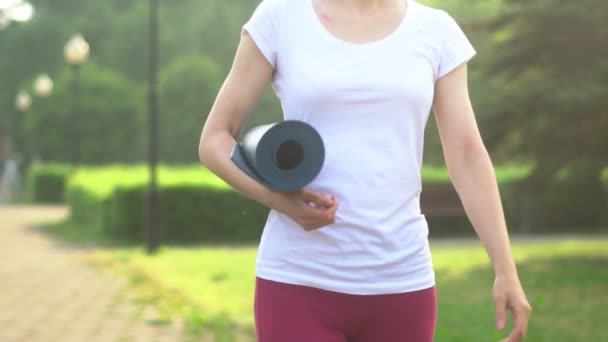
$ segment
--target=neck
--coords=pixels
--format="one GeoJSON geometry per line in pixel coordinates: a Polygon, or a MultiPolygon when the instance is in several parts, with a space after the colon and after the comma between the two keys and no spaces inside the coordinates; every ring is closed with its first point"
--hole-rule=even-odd
{"type": "Polygon", "coordinates": [[[341,2],[344,5],[350,6],[360,10],[380,9],[390,7],[401,6],[404,0],[337,0],[337,2],[341,2]]]}

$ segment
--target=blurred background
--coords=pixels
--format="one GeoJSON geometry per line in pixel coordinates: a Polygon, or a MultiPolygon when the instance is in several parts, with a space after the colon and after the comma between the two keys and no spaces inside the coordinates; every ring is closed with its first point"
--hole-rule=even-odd
{"type": "MultiPolygon", "coordinates": [[[[243,198],[198,164],[197,148],[200,131],[233,58],[241,27],[258,4],[258,0],[138,0],[31,0],[0,0],[0,240],[13,247],[0,252],[0,304],[20,306],[19,293],[30,283],[37,304],[54,295],[34,284],[55,281],[56,287],[64,287],[65,277],[47,278],[31,270],[57,267],[66,276],[109,270],[117,275],[94,284],[129,279],[106,296],[115,306],[101,306],[106,315],[94,315],[97,329],[117,331],[116,335],[98,336],[94,327],[84,328],[73,340],[185,340],[253,340],[251,307],[256,247],[268,210],[243,198]],[[104,329],[104,320],[133,323],[104,329]],[[85,261],[64,266],[74,253],[85,261]]],[[[419,0],[425,4],[445,9],[457,19],[479,53],[470,64],[470,90],[482,136],[493,158],[516,255],[538,319],[530,327],[530,341],[601,341],[608,333],[600,323],[607,317],[601,306],[608,304],[608,244],[605,240],[608,222],[608,6],[604,0],[557,1],[551,0],[419,0]]],[[[493,330],[491,299],[492,269],[477,242],[447,173],[432,116],[426,134],[422,206],[429,222],[439,287],[445,295],[440,307],[438,341],[488,341],[503,336],[493,330]],[[479,294],[463,299],[465,291],[479,294]]],[[[14,331],[0,339],[20,341],[63,340],[71,330],[65,327],[48,334],[35,323],[26,305],[22,315],[0,315],[0,325],[18,322],[14,331]]],[[[281,120],[280,106],[269,86],[246,127],[281,120]]],[[[47,320],[55,310],[73,312],[74,318],[95,305],[67,290],[56,306],[38,314],[47,320]],[[69,311],[60,303],[78,302],[69,311]]],[[[89,288],[86,282],[75,288],[89,288]]]]}

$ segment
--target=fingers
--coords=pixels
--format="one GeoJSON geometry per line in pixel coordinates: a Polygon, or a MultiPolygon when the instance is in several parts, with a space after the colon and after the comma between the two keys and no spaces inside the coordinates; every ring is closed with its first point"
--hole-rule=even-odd
{"type": "Polygon", "coordinates": [[[526,335],[529,318],[531,314],[531,309],[530,305],[526,302],[526,303],[519,304],[512,309],[513,314],[514,318],[514,327],[513,329],[507,338],[502,341],[504,342],[519,342],[523,340],[526,335]]]}
{"type": "Polygon", "coordinates": [[[338,206],[338,202],[336,198],[332,196],[331,198],[327,195],[314,192],[306,188],[289,193],[289,198],[292,203],[290,211],[293,214],[289,215],[303,228],[308,231],[318,229],[328,225],[334,223],[338,206]]]}
{"type": "Polygon", "coordinates": [[[506,297],[502,296],[500,297],[495,298],[496,316],[496,328],[499,330],[503,330],[506,325],[507,321],[507,311],[506,313],[507,305],[507,301],[506,297]]]}
{"type": "Polygon", "coordinates": [[[326,211],[328,215],[327,217],[331,220],[331,223],[334,223],[335,219],[335,215],[337,211],[338,207],[338,202],[336,198],[332,196],[331,201],[332,199],[332,203],[328,208],[327,206],[326,211]]]}
{"type": "Polygon", "coordinates": [[[336,213],[338,208],[338,201],[332,197],[331,202],[329,206],[324,208],[320,208],[312,207],[306,204],[302,204],[302,209],[298,212],[300,213],[298,222],[304,229],[308,231],[318,229],[333,223],[335,222],[336,213]]]}
{"type": "Polygon", "coordinates": [[[299,195],[302,200],[312,203],[315,207],[319,207],[323,208],[325,207],[329,207],[333,205],[333,201],[328,197],[324,195],[313,192],[307,189],[302,189],[299,191],[299,195]]]}
{"type": "Polygon", "coordinates": [[[514,320],[515,322],[514,327],[511,333],[507,339],[507,341],[512,342],[519,342],[525,337],[527,329],[528,322],[531,312],[530,304],[521,304],[517,306],[513,310],[514,320]]]}
{"type": "Polygon", "coordinates": [[[334,223],[335,221],[335,216],[337,208],[337,205],[333,205],[330,209],[325,210],[321,210],[314,208],[310,208],[302,213],[303,217],[301,225],[304,229],[308,231],[315,230],[334,223]]]}

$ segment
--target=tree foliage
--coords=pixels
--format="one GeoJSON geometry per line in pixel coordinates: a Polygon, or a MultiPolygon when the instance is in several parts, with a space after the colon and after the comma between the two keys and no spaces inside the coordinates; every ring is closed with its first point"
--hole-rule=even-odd
{"type": "Polygon", "coordinates": [[[599,225],[608,219],[606,212],[607,201],[600,182],[600,174],[608,164],[608,134],[608,67],[608,8],[603,0],[582,0],[574,2],[564,2],[557,0],[504,0],[501,14],[484,25],[493,33],[493,39],[488,47],[492,56],[482,68],[483,76],[489,80],[496,91],[488,108],[487,142],[513,158],[528,162],[536,166],[526,184],[525,190],[532,201],[535,215],[546,214],[549,226],[575,225],[579,227],[599,225]]]}
{"type": "MultiPolygon", "coordinates": [[[[536,173],[546,178],[584,159],[586,164],[606,165],[602,148],[607,145],[607,103],[604,99],[608,83],[607,48],[607,9],[602,0],[585,0],[563,3],[556,0],[487,0],[472,2],[460,0],[423,0],[426,4],[447,9],[457,19],[479,52],[471,64],[471,92],[482,133],[496,161],[518,161],[538,165],[536,173]]],[[[31,22],[11,25],[0,31],[0,116],[13,112],[14,95],[40,72],[48,72],[54,79],[67,72],[62,47],[74,32],[82,32],[91,45],[91,62],[122,75],[137,88],[137,116],[145,119],[147,109],[145,95],[148,70],[148,1],[32,0],[37,13],[31,22]]],[[[242,26],[259,2],[251,0],[175,0],[160,2],[160,65],[162,78],[161,111],[163,126],[162,159],[184,162],[192,160],[192,156],[184,151],[191,151],[194,131],[199,130],[224,77],[229,70],[242,26]]],[[[269,89],[250,118],[249,125],[280,120],[280,107],[269,89]]],[[[439,164],[443,160],[435,128],[430,126],[424,160],[439,164]]],[[[63,107],[68,109],[70,98],[66,95],[63,107]]],[[[145,143],[145,126],[140,136],[145,143]]],[[[140,153],[138,159],[145,159],[146,153],[140,153]]]]}
{"type": "Polygon", "coordinates": [[[178,59],[172,64],[165,68],[161,76],[161,110],[164,115],[161,126],[162,138],[162,159],[171,162],[195,162],[199,159],[196,152],[203,123],[207,116],[208,110],[212,106],[221,76],[216,63],[209,59],[198,56],[191,56],[178,59]]]}
{"type": "Polygon", "coordinates": [[[35,99],[32,108],[23,114],[21,129],[21,148],[26,147],[26,151],[35,158],[63,162],[71,162],[74,157],[74,153],[78,153],[81,162],[91,164],[135,161],[142,152],[143,141],[145,129],[140,115],[138,115],[137,104],[141,97],[136,86],[118,73],[90,63],[81,71],[77,111],[74,111],[75,94],[74,89],[75,75],[72,70],[66,69],[56,77],[53,97],[35,99]]]}
{"type": "MultiPolygon", "coordinates": [[[[90,62],[82,67],[83,73],[96,74],[101,78],[106,71],[135,87],[127,95],[135,104],[136,117],[146,120],[147,109],[146,96],[148,75],[149,1],[33,0],[37,15],[29,22],[12,24],[0,31],[0,97],[0,118],[14,111],[14,98],[18,91],[31,88],[31,81],[41,72],[49,73],[58,86],[48,100],[35,98],[31,118],[20,118],[31,123],[45,119],[45,127],[61,132],[54,139],[66,138],[68,122],[60,118],[70,116],[72,96],[68,90],[70,70],[63,60],[63,47],[73,33],[80,31],[91,46],[90,62]],[[42,111],[42,105],[45,111],[55,113],[35,118],[34,112],[42,111]]],[[[176,0],[160,2],[160,72],[163,90],[160,95],[162,131],[163,139],[161,143],[163,161],[188,162],[196,160],[196,147],[203,122],[223,79],[230,67],[242,25],[258,3],[257,1],[241,0],[228,2],[217,0],[176,0]]],[[[274,99],[266,95],[260,105],[256,120],[266,122],[278,117],[279,107],[274,99]]],[[[148,154],[140,147],[148,138],[145,124],[132,136],[138,139],[135,158],[143,161],[148,154]]],[[[83,96],[83,101],[95,102],[98,95],[107,100],[104,94],[121,94],[125,89],[119,88],[102,91],[98,89],[83,96]]],[[[104,119],[115,115],[96,116],[100,109],[94,106],[96,113],[84,114],[90,124],[105,127],[104,119]]],[[[67,152],[46,152],[43,157],[64,160],[69,157],[67,152]]],[[[103,156],[90,162],[124,161],[125,155],[119,152],[113,161],[103,156]]],[[[119,141],[123,138],[114,135],[115,130],[109,129],[105,132],[107,140],[119,141]]],[[[110,101],[104,105],[106,114],[116,109],[110,101]]],[[[119,86],[119,82],[103,82],[108,87],[119,86]]],[[[42,144],[39,151],[58,144],[42,144]]],[[[102,155],[109,156],[114,150],[110,149],[102,155]]],[[[47,143],[50,137],[43,137],[47,143]]],[[[108,141],[108,147],[114,143],[108,141]]]]}
{"type": "Polygon", "coordinates": [[[490,141],[494,145],[501,144],[514,154],[534,161],[537,165],[536,175],[549,179],[562,169],[583,163],[596,165],[594,173],[607,164],[608,128],[608,58],[608,8],[603,0],[583,0],[575,2],[564,2],[556,0],[505,0],[504,10],[501,15],[489,23],[488,27],[495,32],[491,48],[493,57],[483,69],[485,76],[490,77],[500,92],[495,98],[496,102],[491,106],[492,118],[490,141]]]}

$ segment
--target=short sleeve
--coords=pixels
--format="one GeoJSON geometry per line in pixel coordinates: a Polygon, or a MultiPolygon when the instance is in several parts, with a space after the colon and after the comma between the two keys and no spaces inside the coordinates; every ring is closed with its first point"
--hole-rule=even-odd
{"type": "Polygon", "coordinates": [[[441,34],[442,39],[441,43],[440,54],[438,69],[438,78],[441,78],[449,73],[461,65],[468,62],[470,60],[476,55],[476,51],[455,19],[446,12],[441,9],[442,21],[440,26],[442,31],[441,34]]]}
{"type": "Polygon", "coordinates": [[[258,5],[250,19],[243,25],[243,30],[249,34],[261,52],[272,66],[274,68],[276,64],[279,41],[280,23],[282,8],[281,4],[283,0],[262,0],[258,5]]]}

